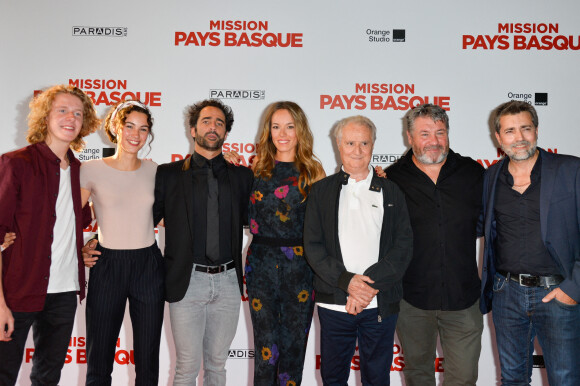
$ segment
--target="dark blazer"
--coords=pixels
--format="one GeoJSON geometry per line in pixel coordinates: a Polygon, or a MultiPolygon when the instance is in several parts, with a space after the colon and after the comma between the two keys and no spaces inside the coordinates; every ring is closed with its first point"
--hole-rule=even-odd
{"type": "MultiPolygon", "coordinates": [[[[540,201],[540,221],[542,240],[550,255],[554,260],[559,268],[561,274],[565,279],[559,286],[565,293],[576,301],[580,302],[580,158],[564,155],[549,153],[539,148],[540,156],[542,161],[541,170],[540,201]]],[[[497,234],[494,212],[496,185],[501,168],[504,162],[508,162],[507,157],[488,169],[484,177],[483,198],[485,243],[480,304],[481,313],[486,313],[492,310],[493,280],[496,272],[494,247],[497,234]]]]}
{"type": "MultiPolygon", "coordinates": [[[[317,302],[333,304],[346,304],[348,284],[355,274],[346,270],[343,262],[338,235],[338,209],[340,193],[344,182],[348,180],[348,174],[342,171],[316,182],[309,193],[304,226],[304,245],[306,258],[316,274],[314,281],[317,302]]],[[[380,316],[384,317],[399,312],[399,302],[402,297],[402,278],[412,257],[412,232],[405,197],[395,183],[384,178],[373,175],[370,190],[383,195],[384,212],[378,261],[363,273],[376,282],[371,286],[379,290],[377,297],[380,316]]]]}
{"type": "MultiPolygon", "coordinates": [[[[155,225],[164,218],[165,230],[165,245],[164,252],[166,276],[165,282],[166,292],[166,301],[171,302],[176,302],[183,299],[188,288],[193,267],[193,246],[194,234],[197,228],[206,226],[205,221],[202,225],[193,223],[194,208],[193,201],[193,174],[191,163],[191,156],[187,159],[161,165],[157,169],[155,185],[155,199],[153,210],[155,225]]],[[[231,204],[231,249],[241,293],[243,285],[241,256],[242,252],[243,225],[247,225],[247,210],[253,179],[253,174],[249,168],[226,163],[232,199],[231,204]]]]}

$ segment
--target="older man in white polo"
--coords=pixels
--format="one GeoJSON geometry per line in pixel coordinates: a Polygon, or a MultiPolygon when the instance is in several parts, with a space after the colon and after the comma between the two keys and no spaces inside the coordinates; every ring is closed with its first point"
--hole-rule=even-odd
{"type": "Polygon", "coordinates": [[[325,385],[344,385],[348,381],[351,360],[358,340],[362,383],[371,385],[390,385],[389,376],[393,353],[393,341],[400,301],[402,297],[402,277],[410,261],[412,253],[412,233],[404,195],[395,184],[386,179],[376,176],[370,164],[377,128],[367,117],[354,116],[343,119],[335,125],[334,132],[343,166],[340,171],[314,184],[308,199],[305,221],[304,239],[305,253],[316,275],[314,284],[321,328],[321,375],[325,385]]]}

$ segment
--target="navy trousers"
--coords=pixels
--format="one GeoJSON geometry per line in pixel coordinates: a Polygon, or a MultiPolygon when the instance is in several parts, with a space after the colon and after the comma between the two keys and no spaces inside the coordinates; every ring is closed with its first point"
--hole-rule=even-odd
{"type": "Polygon", "coordinates": [[[113,368],[116,344],[123,319],[127,300],[132,321],[136,385],[157,385],[159,370],[159,350],[164,308],[164,269],[163,258],[156,244],[146,248],[131,250],[114,250],[105,248],[99,245],[97,249],[102,253],[94,267],[90,271],[86,310],[87,338],[87,385],[111,385],[111,375],[113,368]]]}
{"type": "Polygon", "coordinates": [[[361,380],[363,385],[367,386],[390,385],[390,371],[392,362],[394,335],[398,314],[391,315],[380,320],[377,308],[364,310],[355,316],[344,312],[331,310],[318,306],[318,312],[321,329],[321,374],[324,386],[347,386],[352,358],[355,351],[357,339],[359,348],[361,380]]]}

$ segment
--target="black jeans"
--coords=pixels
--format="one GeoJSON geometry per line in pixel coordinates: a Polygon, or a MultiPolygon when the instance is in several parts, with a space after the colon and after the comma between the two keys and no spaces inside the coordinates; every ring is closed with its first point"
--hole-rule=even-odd
{"type": "Polygon", "coordinates": [[[8,342],[0,342],[0,385],[14,385],[17,379],[23,356],[26,342],[30,328],[32,325],[35,350],[32,360],[34,365],[30,376],[32,385],[57,385],[60,379],[61,371],[64,364],[74,323],[77,305],[77,299],[76,292],[65,292],[63,293],[47,294],[43,310],[38,312],[12,312],[15,320],[15,329],[12,335],[12,340],[8,342]]]}

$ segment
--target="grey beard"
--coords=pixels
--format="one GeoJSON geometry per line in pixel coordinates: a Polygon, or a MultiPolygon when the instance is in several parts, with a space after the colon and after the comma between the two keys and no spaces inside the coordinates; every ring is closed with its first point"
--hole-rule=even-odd
{"type": "Polygon", "coordinates": [[[533,157],[537,149],[537,141],[532,144],[530,142],[526,141],[521,141],[517,143],[513,146],[524,143],[528,145],[531,145],[529,149],[529,150],[522,154],[523,153],[517,153],[511,150],[511,146],[510,148],[505,148],[502,145],[502,149],[506,154],[509,158],[515,161],[523,161],[533,157]]]}
{"type": "Polygon", "coordinates": [[[443,162],[446,158],[448,154],[448,150],[442,152],[439,157],[435,160],[434,160],[427,155],[423,154],[419,156],[415,155],[415,156],[419,161],[420,163],[427,164],[438,164],[443,162]]]}

